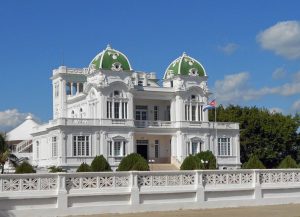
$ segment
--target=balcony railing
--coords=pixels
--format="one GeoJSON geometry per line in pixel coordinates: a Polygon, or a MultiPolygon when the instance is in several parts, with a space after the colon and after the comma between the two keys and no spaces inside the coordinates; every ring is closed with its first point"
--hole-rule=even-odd
{"type": "Polygon", "coordinates": [[[136,127],[139,128],[158,127],[162,127],[166,128],[173,127],[171,121],[157,121],[141,120],[137,120],[134,122],[136,127]]]}
{"type": "Polygon", "coordinates": [[[239,123],[208,122],[186,121],[166,121],[160,120],[156,121],[146,120],[119,119],[94,119],[72,118],[59,118],[52,120],[47,124],[41,125],[34,128],[34,131],[37,132],[44,131],[52,127],[61,125],[66,126],[124,126],[140,128],[194,128],[215,129],[230,129],[239,130],[239,123]]]}

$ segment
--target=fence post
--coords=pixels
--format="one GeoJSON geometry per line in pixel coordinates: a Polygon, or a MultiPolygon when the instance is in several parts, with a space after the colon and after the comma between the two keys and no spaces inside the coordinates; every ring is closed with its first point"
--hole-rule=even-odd
{"type": "Polygon", "coordinates": [[[66,186],[66,173],[62,173],[61,172],[57,173],[58,176],[57,181],[58,185],[57,190],[57,208],[60,209],[67,209],[68,205],[68,200],[66,186]]]}
{"type": "Polygon", "coordinates": [[[138,205],[140,203],[140,199],[138,183],[138,173],[134,171],[130,171],[130,178],[131,182],[130,180],[131,188],[131,205],[138,205]]]}
{"type": "Polygon", "coordinates": [[[195,173],[196,178],[195,176],[196,193],[196,201],[197,203],[201,203],[204,202],[205,198],[204,192],[203,177],[203,171],[201,171],[201,172],[197,170],[196,172],[195,170],[196,175],[195,173]]]}
{"type": "Polygon", "coordinates": [[[254,182],[254,192],[255,200],[259,200],[262,199],[262,192],[260,180],[260,171],[258,170],[253,170],[254,172],[253,180],[254,182]]]}

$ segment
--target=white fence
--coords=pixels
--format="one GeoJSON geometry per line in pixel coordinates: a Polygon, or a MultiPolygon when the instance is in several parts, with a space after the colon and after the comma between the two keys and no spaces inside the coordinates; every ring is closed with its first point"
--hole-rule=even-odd
{"type": "Polygon", "coordinates": [[[0,175],[0,216],[56,216],[103,213],[118,213],[186,209],[262,205],[271,204],[300,203],[300,169],[290,170],[247,170],[221,171],[217,170],[203,171],[168,171],[146,172],[120,172],[98,173],[74,173],[40,174],[0,175]]]}

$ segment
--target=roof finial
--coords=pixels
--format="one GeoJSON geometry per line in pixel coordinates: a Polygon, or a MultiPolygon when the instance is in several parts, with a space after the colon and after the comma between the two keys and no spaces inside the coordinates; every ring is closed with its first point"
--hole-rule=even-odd
{"type": "Polygon", "coordinates": [[[187,56],[186,52],[183,52],[182,56],[187,56]]]}
{"type": "Polygon", "coordinates": [[[107,44],[107,49],[111,49],[111,48],[110,44],[107,44]]]}

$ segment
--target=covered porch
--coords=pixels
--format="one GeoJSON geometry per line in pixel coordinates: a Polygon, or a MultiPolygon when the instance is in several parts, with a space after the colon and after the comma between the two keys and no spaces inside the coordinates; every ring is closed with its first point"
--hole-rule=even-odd
{"type": "Polygon", "coordinates": [[[151,164],[170,164],[171,162],[171,140],[172,136],[170,135],[159,135],[143,133],[135,133],[134,138],[134,146],[135,152],[141,155],[151,164]]]}

